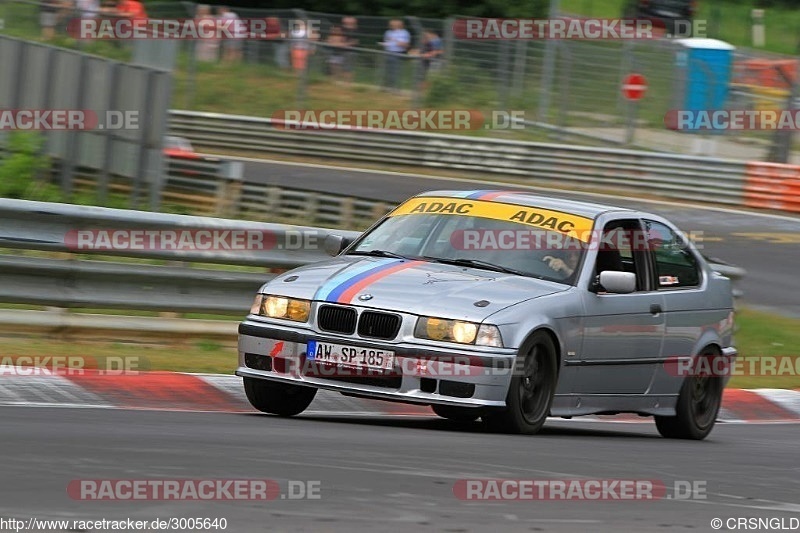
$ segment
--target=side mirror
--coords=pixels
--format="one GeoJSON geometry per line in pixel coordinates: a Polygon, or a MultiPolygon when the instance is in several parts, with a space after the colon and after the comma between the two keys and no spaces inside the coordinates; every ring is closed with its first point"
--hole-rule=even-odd
{"type": "Polygon", "coordinates": [[[635,292],[636,288],[636,276],[634,273],[618,271],[602,271],[599,276],[599,284],[607,293],[624,294],[635,292]]]}
{"type": "Polygon", "coordinates": [[[329,255],[334,256],[338,255],[354,241],[339,235],[331,234],[326,236],[323,242],[323,250],[329,255]]]}

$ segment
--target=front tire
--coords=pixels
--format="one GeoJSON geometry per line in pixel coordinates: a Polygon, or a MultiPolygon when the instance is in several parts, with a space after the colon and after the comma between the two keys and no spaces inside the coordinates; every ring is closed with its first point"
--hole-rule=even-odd
{"type": "Polygon", "coordinates": [[[462,407],[442,405],[435,404],[430,406],[435,414],[446,419],[461,422],[472,422],[476,420],[481,416],[479,408],[462,407]]]}
{"type": "Polygon", "coordinates": [[[280,383],[259,379],[243,377],[246,396],[253,407],[263,412],[287,417],[299,414],[307,408],[314,398],[317,391],[316,388],[280,383]]]}
{"type": "Polygon", "coordinates": [[[486,414],[481,418],[491,430],[509,433],[536,434],[544,424],[551,408],[557,382],[557,361],[555,344],[546,332],[536,332],[529,340],[523,353],[517,360],[517,365],[511,380],[506,399],[506,407],[486,414]]]}
{"type": "MultiPolygon", "coordinates": [[[[721,405],[724,384],[721,377],[707,376],[690,376],[685,379],[681,389],[676,407],[676,416],[655,416],[656,427],[661,435],[666,438],[681,439],[701,440],[708,436],[713,428],[721,405]]],[[[708,356],[719,355],[715,350],[706,350],[701,355],[708,356]]]]}

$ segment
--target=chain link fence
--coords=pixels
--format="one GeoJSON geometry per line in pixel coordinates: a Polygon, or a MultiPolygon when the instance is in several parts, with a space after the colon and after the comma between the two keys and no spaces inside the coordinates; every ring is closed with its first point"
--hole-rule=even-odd
{"type": "MultiPolygon", "coordinates": [[[[475,134],[537,140],[556,139],[727,157],[781,161],[790,159],[791,132],[728,131],[720,135],[701,135],[672,131],[665,126],[665,116],[683,103],[678,101],[682,44],[666,38],[631,41],[567,40],[468,40],[457,38],[452,27],[461,16],[443,20],[408,16],[400,19],[412,38],[407,53],[388,53],[381,43],[392,18],[344,15],[297,10],[232,8],[239,18],[265,20],[268,38],[233,42],[179,41],[171,53],[163,43],[138,59],[152,66],[170,64],[163,56],[175,53],[175,82],[171,107],[269,117],[285,109],[441,108],[476,109],[488,116],[495,110],[522,111],[525,132],[484,130],[475,134]],[[623,98],[622,81],[630,72],[644,75],[648,88],[642,99],[634,103],[623,98]],[[443,54],[432,61],[424,57],[429,30],[441,39],[443,54]],[[302,20],[309,30],[300,34],[294,31],[302,20]],[[237,46],[235,54],[225,51],[237,46]]],[[[800,81],[797,58],[737,48],[731,80],[711,80],[706,86],[709,94],[718,92],[720,82],[728,95],[725,107],[732,109],[793,109],[792,93],[800,81]]],[[[39,37],[38,3],[19,0],[3,0],[0,15],[4,20],[4,32],[39,37]]],[[[82,42],[61,38],[64,44],[111,57],[133,59],[136,46],[128,42],[82,42]]],[[[146,4],[150,18],[191,18],[197,15],[198,4],[190,2],[155,2],[146,4]]],[[[63,36],[63,20],[76,12],[67,6],[58,28],[63,36]]],[[[716,18],[715,27],[727,24],[722,16],[716,18]]],[[[598,3],[596,16],[605,16],[598,3]]]]}

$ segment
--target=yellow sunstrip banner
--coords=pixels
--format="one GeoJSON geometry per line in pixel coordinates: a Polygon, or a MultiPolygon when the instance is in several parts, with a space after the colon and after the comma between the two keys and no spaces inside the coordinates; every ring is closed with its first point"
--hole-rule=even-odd
{"type": "Polygon", "coordinates": [[[437,214],[471,216],[518,223],[544,229],[558,232],[588,243],[590,240],[593,223],[592,219],[580,216],[552,210],[486,201],[445,197],[419,197],[411,199],[397,207],[389,216],[416,214],[437,214]]]}

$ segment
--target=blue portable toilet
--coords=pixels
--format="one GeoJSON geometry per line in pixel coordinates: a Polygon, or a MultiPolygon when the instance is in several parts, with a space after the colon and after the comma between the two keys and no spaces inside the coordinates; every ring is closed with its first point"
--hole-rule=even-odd
{"type": "Polygon", "coordinates": [[[676,54],[676,80],[674,110],[707,111],[721,110],[725,108],[733,67],[733,54],[735,47],[729,43],[715,39],[703,38],[687,38],[674,41],[678,47],[676,54]]]}

